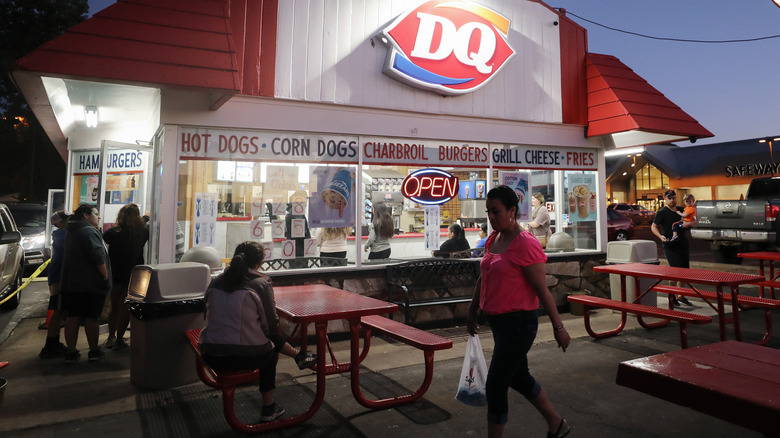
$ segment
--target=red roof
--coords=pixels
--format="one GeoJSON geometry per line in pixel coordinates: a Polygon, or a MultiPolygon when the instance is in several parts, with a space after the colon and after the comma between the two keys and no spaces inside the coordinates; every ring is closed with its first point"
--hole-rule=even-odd
{"type": "Polygon", "coordinates": [[[614,56],[590,53],[586,57],[587,90],[588,96],[588,124],[587,137],[613,134],[628,131],[640,131],[684,138],[693,137],[701,138],[714,136],[710,132],[614,56]]]}
{"type": "Polygon", "coordinates": [[[164,2],[153,0],[119,0],[115,4],[99,12],[89,19],[71,28],[59,37],[48,42],[15,63],[14,69],[68,76],[202,88],[233,94],[241,91],[242,85],[236,49],[231,35],[230,14],[227,0],[168,0],[164,2]]]}

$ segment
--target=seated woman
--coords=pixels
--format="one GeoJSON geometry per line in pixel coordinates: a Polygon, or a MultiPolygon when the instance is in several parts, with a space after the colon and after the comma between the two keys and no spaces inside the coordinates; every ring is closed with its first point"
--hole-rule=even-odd
{"type": "Polygon", "coordinates": [[[464,230],[460,225],[455,223],[450,225],[448,228],[448,240],[442,243],[439,250],[434,252],[434,256],[439,257],[448,257],[457,252],[470,249],[470,244],[466,239],[464,230]]]}
{"type": "Polygon", "coordinates": [[[316,363],[316,355],[304,351],[300,352],[289,344],[276,331],[279,321],[276,311],[274,295],[270,277],[258,271],[264,255],[263,245],[255,241],[248,241],[238,245],[228,268],[210,284],[205,296],[206,308],[206,322],[200,336],[199,347],[205,363],[216,371],[259,369],[259,390],[262,394],[263,404],[260,422],[273,421],[284,413],[284,409],[274,402],[276,367],[275,353],[281,353],[295,358],[299,369],[312,368],[316,363]]]}

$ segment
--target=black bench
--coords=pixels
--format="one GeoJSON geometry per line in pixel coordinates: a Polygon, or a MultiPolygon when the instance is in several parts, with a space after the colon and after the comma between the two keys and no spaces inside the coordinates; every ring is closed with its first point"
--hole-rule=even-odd
{"type": "Polygon", "coordinates": [[[395,303],[404,312],[405,322],[409,323],[411,319],[411,309],[417,307],[464,303],[470,302],[480,273],[479,260],[473,259],[435,259],[415,261],[386,266],[388,301],[395,303]]]}
{"type": "MultiPolygon", "coordinates": [[[[771,337],[772,333],[772,310],[776,309],[780,309],[780,300],[742,295],[737,295],[737,303],[742,308],[747,308],[756,307],[764,309],[765,315],[765,332],[763,338],[755,343],[763,345],[767,343],[771,337]]],[[[711,300],[717,301],[717,293],[713,291],[698,290],[698,293],[690,288],[662,285],[655,285],[652,290],[657,292],[705,299],[710,306],[714,308],[709,302],[711,300]]],[[[723,299],[725,303],[731,303],[732,297],[730,293],[723,293],[723,299]]]]}
{"type": "Polygon", "coordinates": [[[584,321],[586,330],[591,337],[598,338],[603,338],[616,335],[622,331],[625,326],[627,313],[635,314],[641,326],[648,329],[665,326],[671,321],[676,321],[680,324],[681,345],[683,349],[688,347],[686,323],[699,324],[704,324],[712,322],[712,317],[694,313],[689,313],[640,304],[632,303],[585,295],[571,295],[567,298],[569,302],[581,303],[584,308],[584,321]],[[603,308],[615,310],[622,312],[621,322],[616,329],[596,333],[590,325],[590,308],[603,308]],[[664,321],[653,323],[644,322],[642,316],[664,319],[664,321]]]}

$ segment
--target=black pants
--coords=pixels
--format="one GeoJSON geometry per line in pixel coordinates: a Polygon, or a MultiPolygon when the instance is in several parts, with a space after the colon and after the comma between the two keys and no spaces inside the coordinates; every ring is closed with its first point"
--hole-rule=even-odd
{"type": "Polygon", "coordinates": [[[387,249],[382,251],[376,252],[371,251],[369,254],[368,258],[369,260],[380,259],[384,259],[389,258],[389,257],[391,253],[391,249],[387,249]]]}

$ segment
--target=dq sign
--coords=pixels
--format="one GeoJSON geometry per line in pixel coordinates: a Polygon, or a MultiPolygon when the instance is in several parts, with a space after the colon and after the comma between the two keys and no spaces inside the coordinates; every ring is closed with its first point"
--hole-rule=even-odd
{"type": "Polygon", "coordinates": [[[443,204],[451,200],[459,190],[459,185],[458,178],[442,170],[429,168],[416,171],[406,177],[402,184],[402,192],[405,197],[419,204],[430,205],[434,205],[443,204]]]}
{"type": "Polygon", "coordinates": [[[491,9],[467,1],[432,0],[402,14],[389,26],[382,30],[382,40],[389,47],[384,73],[395,79],[416,87],[430,90],[446,95],[457,95],[473,92],[487,83],[515,53],[506,40],[510,24],[509,20],[491,9]]]}

